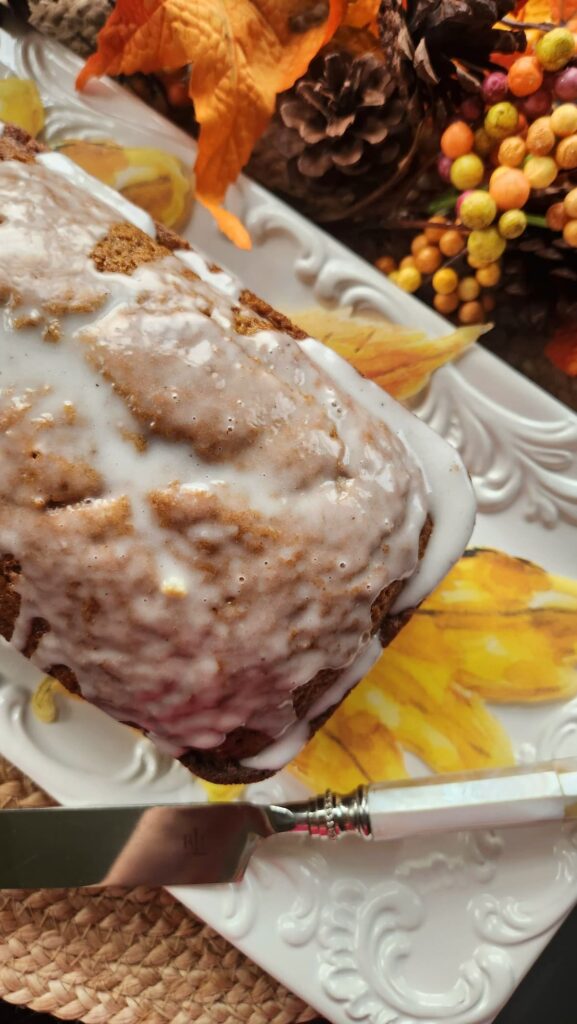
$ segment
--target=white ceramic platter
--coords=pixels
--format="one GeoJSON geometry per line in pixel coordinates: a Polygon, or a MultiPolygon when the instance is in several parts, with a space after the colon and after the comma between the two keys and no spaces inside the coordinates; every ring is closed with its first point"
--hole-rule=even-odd
{"type": "MultiPolygon", "coordinates": [[[[557,827],[499,833],[466,834],[378,846],[354,839],[332,846],[287,838],[263,846],[240,886],[179,889],[174,895],[333,1022],[367,1021],[371,1024],[481,1024],[493,1018],[577,898],[577,838],[557,827]]],[[[480,510],[474,542],[536,561],[548,570],[577,578],[577,417],[485,352],[478,348],[436,376],[417,412],[459,448],[474,479],[480,510]]],[[[149,743],[81,702],[63,700],[58,723],[45,727],[29,712],[28,699],[39,678],[35,670],[1,643],[0,668],[10,680],[0,687],[0,751],[64,804],[149,802],[203,797],[183,767],[157,753],[149,743]]],[[[197,247],[238,274],[247,285],[284,310],[322,304],[377,311],[398,322],[439,334],[447,331],[444,321],[250,181],[243,180],[231,191],[230,206],[246,222],[255,243],[251,254],[238,252],[220,236],[208,215],[198,208],[186,234],[197,247]]],[[[15,73],[36,79],[47,109],[47,137],[50,142],[66,136],[114,138],[127,145],[154,145],[172,152],[191,165],[195,155],[191,140],[110,81],[96,82],[80,98],[72,86],[80,62],[66,51],[33,34],[21,35],[14,29],[0,32],[0,75],[15,73]]],[[[528,760],[577,752],[577,700],[563,704],[491,709],[513,736],[519,758],[528,760]]],[[[289,775],[252,789],[254,799],[295,797],[304,791],[289,775]]]]}

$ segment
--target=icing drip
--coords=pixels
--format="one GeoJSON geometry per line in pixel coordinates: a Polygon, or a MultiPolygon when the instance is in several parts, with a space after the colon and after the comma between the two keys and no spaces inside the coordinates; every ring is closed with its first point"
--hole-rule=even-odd
{"type": "MultiPolygon", "coordinates": [[[[97,272],[89,253],[119,218],[118,212],[76,187],[79,177],[63,190],[60,164],[0,162],[0,291],[8,297],[0,340],[0,552],[13,555],[23,567],[17,585],[22,603],[12,643],[24,650],[35,620],[47,619],[50,625],[32,657],[43,669],[65,664],[75,673],[84,695],[119,719],[138,723],[168,749],[216,748],[233,729],[245,725],[278,739],[285,751],[307,726],[296,722],[291,693],[324,669],[344,668],[336,696],[350,688],[357,667],[375,659],[376,645],[370,643],[372,604],[388,583],[415,574],[419,539],[431,499],[420,467],[402,439],[410,415],[390,401],[383,409],[364,409],[353,397],[358,376],[320,355],[318,343],[299,344],[238,305],[238,286],[227,274],[210,271],[198,254],[178,253],[141,266],[132,275],[97,272]]],[[[280,766],[278,749],[270,757],[280,766]]]]}

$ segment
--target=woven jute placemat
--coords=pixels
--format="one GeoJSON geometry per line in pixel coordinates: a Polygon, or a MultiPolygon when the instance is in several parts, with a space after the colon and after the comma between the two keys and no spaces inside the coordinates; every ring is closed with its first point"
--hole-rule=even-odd
{"type": "MultiPolygon", "coordinates": [[[[80,1020],[91,1024],[209,1024],[299,1024],[316,1016],[306,1005],[173,899],[165,890],[140,887],[135,889],[0,890],[0,999],[67,1020],[80,1020]]],[[[53,801],[26,777],[0,756],[0,808],[47,806],[53,801]]]]}

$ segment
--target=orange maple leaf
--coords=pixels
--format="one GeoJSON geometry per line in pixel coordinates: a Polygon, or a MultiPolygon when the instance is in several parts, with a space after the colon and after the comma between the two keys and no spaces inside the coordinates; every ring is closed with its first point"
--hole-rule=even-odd
{"type": "Polygon", "coordinates": [[[328,0],[327,15],[317,24],[311,14],[311,0],[119,0],[98,37],[98,48],[78,75],[77,88],[83,88],[92,76],[174,71],[191,64],[189,91],[201,127],[196,165],[197,199],[211,211],[224,233],[242,248],[250,248],[250,236],[234,215],[220,207],[228,185],[236,179],[274,110],[276,94],[290,87],[305,70],[314,56],[332,35],[346,14],[347,0],[328,0]]]}

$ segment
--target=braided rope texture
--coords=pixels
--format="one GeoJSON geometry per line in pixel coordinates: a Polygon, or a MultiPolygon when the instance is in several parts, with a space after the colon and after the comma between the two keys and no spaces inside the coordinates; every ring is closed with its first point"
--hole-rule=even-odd
{"type": "MultiPolygon", "coordinates": [[[[81,1020],[87,1024],[265,1024],[300,1024],[313,1018],[313,1011],[192,914],[163,889],[138,888],[132,889],[0,890],[0,999],[69,1021],[81,1020]]],[[[53,801],[0,756],[0,808],[48,806],[53,801]]]]}

